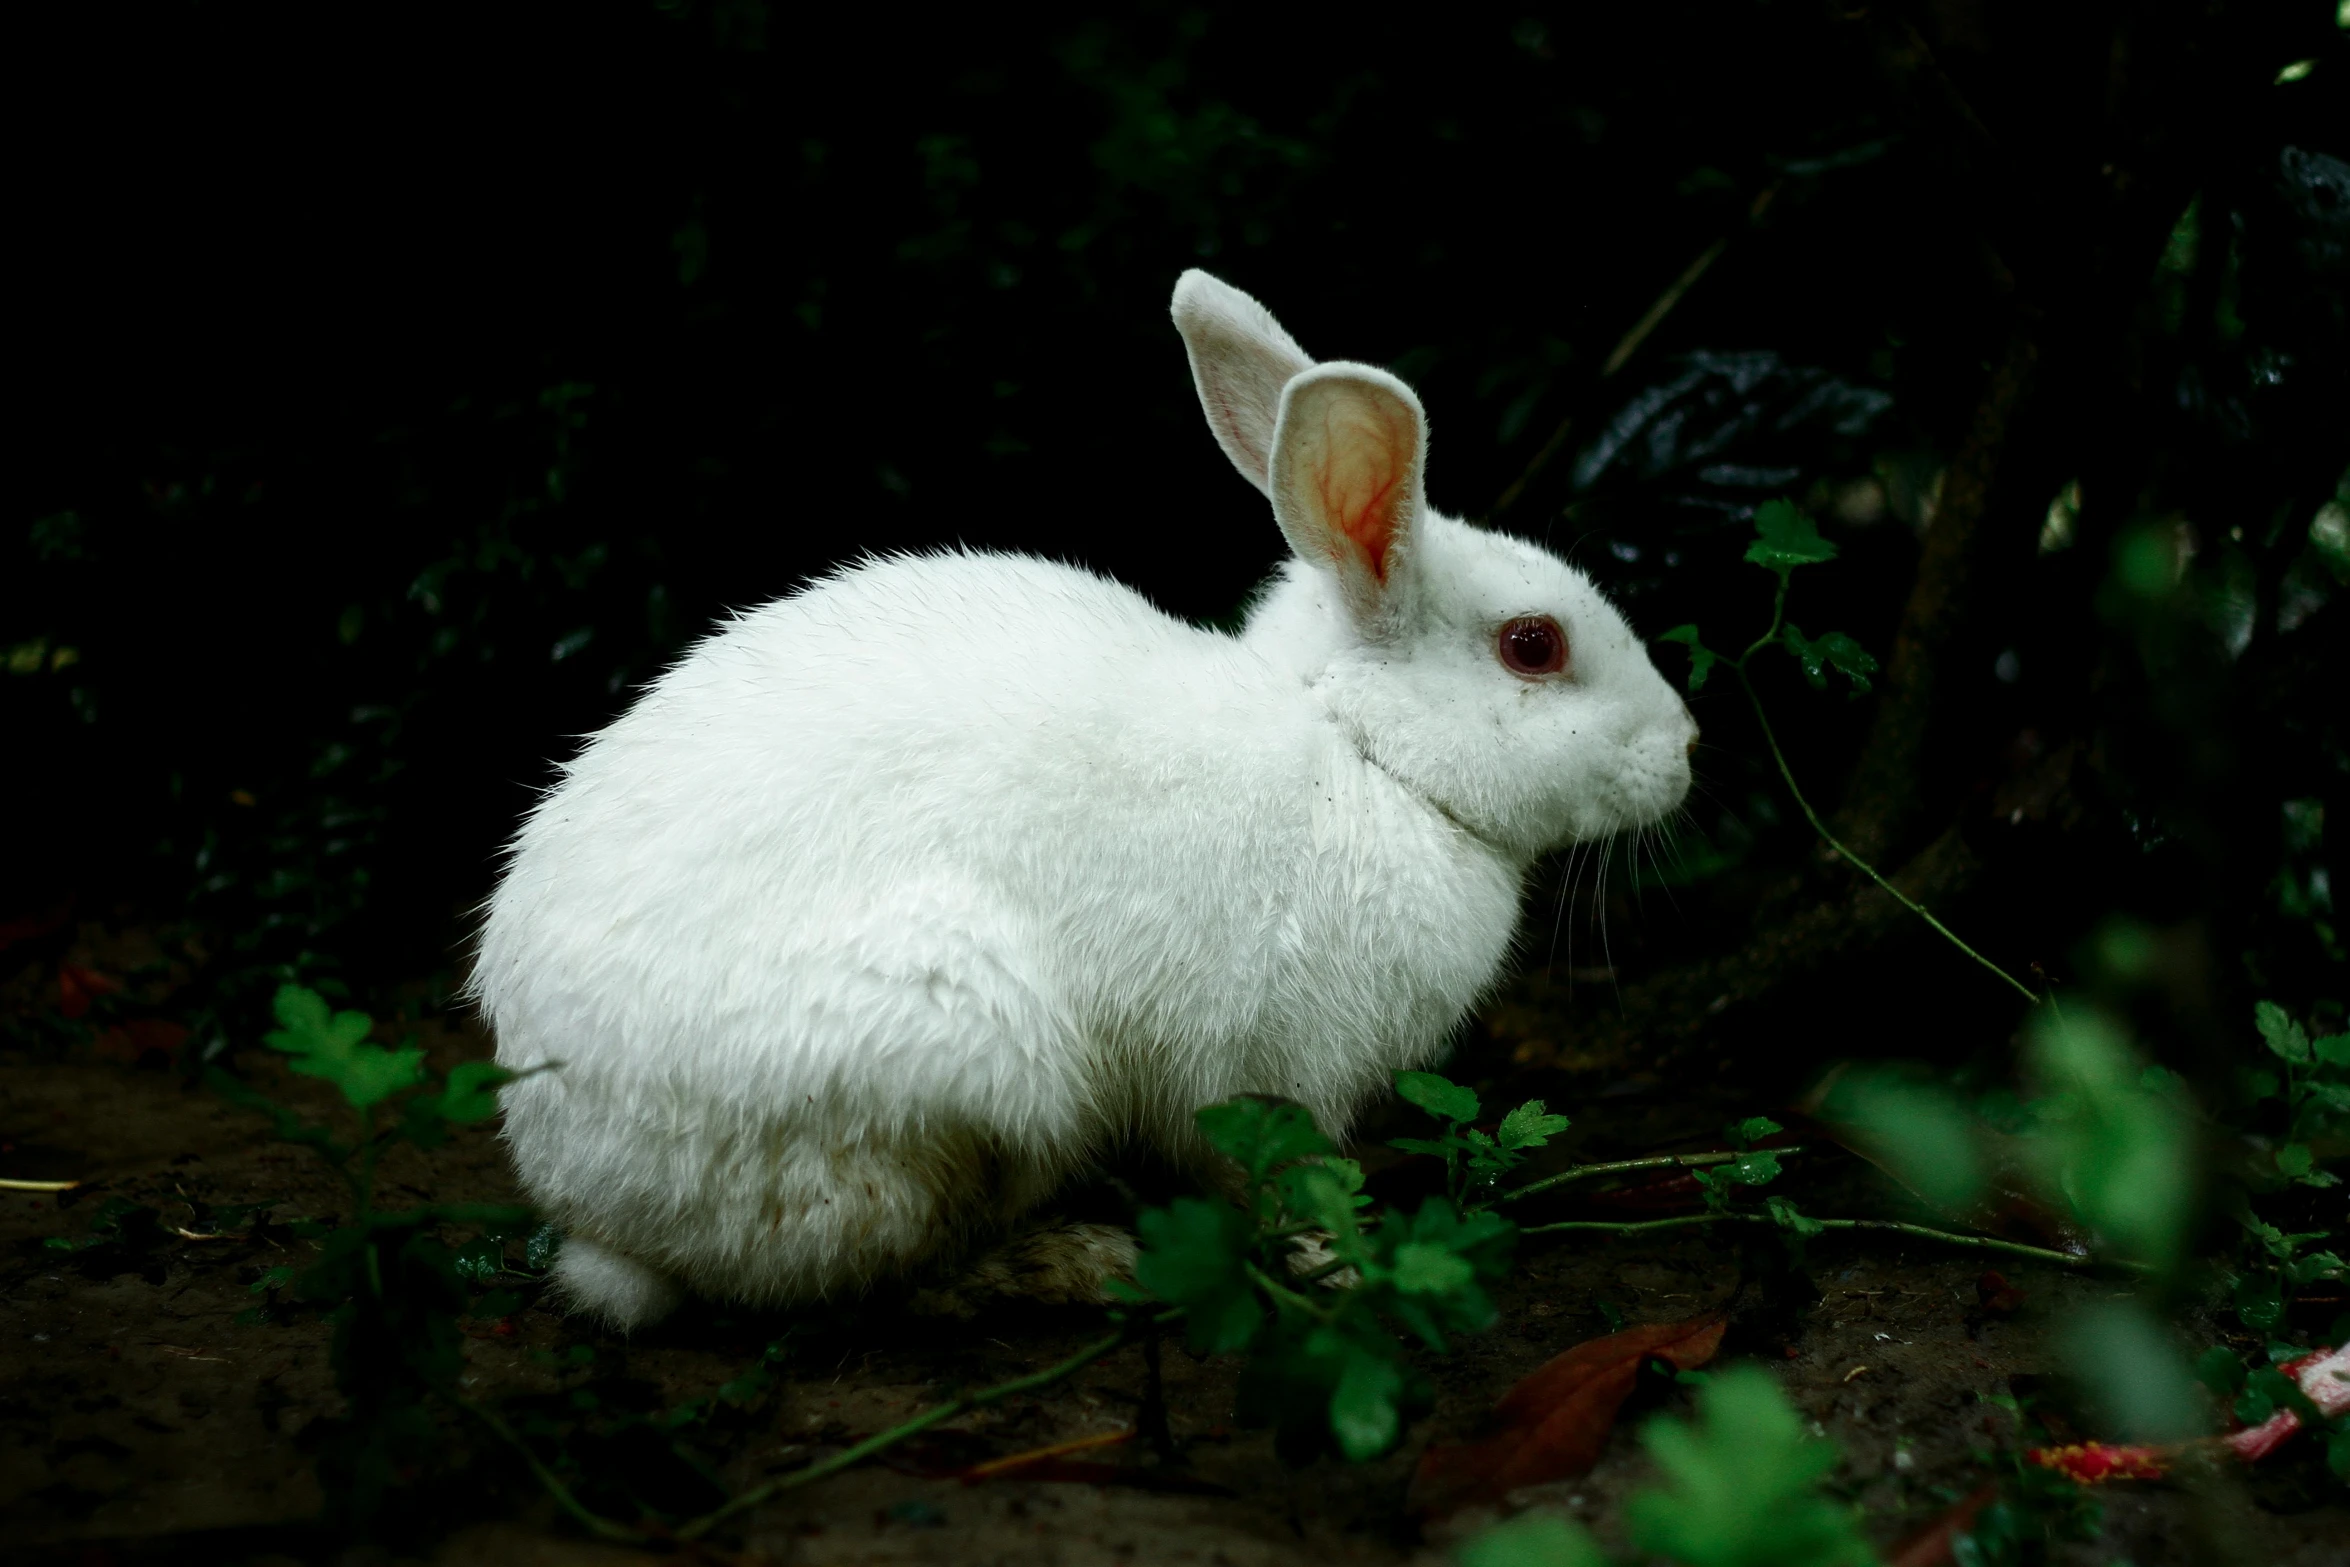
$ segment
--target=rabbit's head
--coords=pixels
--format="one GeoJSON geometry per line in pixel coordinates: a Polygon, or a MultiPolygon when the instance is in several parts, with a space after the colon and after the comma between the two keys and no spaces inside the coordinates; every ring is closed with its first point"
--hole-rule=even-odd
{"type": "Polygon", "coordinates": [[[1244,475],[1266,492],[1294,556],[1251,611],[1245,640],[1310,683],[1366,759],[1485,842],[1519,857],[1651,823],[1676,808],[1689,787],[1696,723],[1619,613],[1584,576],[1541,547],[1429,512],[1422,493],[1427,420],[1415,393],[1390,374],[1360,363],[1314,363],[1256,300],[1195,269],[1179,280],[1173,306],[1205,412],[1219,442],[1244,475]]]}

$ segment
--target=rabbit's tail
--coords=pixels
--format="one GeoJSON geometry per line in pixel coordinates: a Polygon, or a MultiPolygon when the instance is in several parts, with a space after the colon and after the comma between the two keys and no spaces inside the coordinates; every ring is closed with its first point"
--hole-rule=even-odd
{"type": "Polygon", "coordinates": [[[652,1324],[673,1311],[684,1299],[684,1290],[675,1279],[627,1255],[578,1234],[566,1237],[553,1265],[554,1282],[568,1309],[591,1314],[623,1334],[652,1324]]]}

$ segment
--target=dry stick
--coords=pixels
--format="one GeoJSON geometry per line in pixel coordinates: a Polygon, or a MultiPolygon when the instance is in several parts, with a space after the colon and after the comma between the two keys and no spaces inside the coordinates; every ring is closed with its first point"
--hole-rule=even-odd
{"type": "MultiPolygon", "coordinates": [[[[1600,369],[1596,380],[1602,383],[1614,376],[1728,248],[1732,235],[1723,235],[1709,245],[1657,299],[1638,321],[1619,340],[1600,369]]],[[[1568,440],[1575,423],[1575,414],[1566,415],[1520,473],[1496,501],[1491,514],[1497,515],[1508,510],[1568,440]]],[[[1758,223],[1784,183],[1783,179],[1764,188],[1749,205],[1748,226],[1758,223]]]]}
{"type": "MultiPolygon", "coordinates": [[[[1899,1221],[1856,1219],[1821,1219],[1808,1221],[1826,1230],[1867,1230],[1896,1232],[1963,1248],[1997,1251],[2071,1267],[2113,1266],[2140,1272],[2152,1271],[2146,1264],[2120,1259],[2085,1256],[1982,1236],[1962,1234],[1899,1221]]],[[[1566,1221],[1521,1229],[1523,1235],[1575,1231],[1633,1234],[1672,1228],[1731,1222],[1777,1226],[1779,1221],[1765,1214],[1716,1212],[1646,1221],[1566,1221]]]]}

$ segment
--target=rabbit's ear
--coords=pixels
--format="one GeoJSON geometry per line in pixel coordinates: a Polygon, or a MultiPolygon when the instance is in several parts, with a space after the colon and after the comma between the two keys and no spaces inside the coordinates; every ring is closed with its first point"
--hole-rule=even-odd
{"type": "Polygon", "coordinates": [[[1385,371],[1357,364],[1330,362],[1299,376],[1284,390],[1269,468],[1275,516],[1297,556],[1335,570],[1354,621],[1369,636],[1390,631],[1400,612],[1413,534],[1424,506],[1425,413],[1411,388],[1385,371]]]}
{"type": "Polygon", "coordinates": [[[1269,463],[1282,388],[1314,363],[1257,300],[1198,269],[1184,272],[1174,291],[1171,315],[1184,340],[1202,406],[1215,437],[1239,470],[1262,490],[1269,490],[1269,463]]]}

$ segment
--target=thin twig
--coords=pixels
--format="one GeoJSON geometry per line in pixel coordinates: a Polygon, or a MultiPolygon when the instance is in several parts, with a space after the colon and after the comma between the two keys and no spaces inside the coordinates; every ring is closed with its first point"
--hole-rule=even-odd
{"type": "MultiPolygon", "coordinates": [[[[2141,1272],[2151,1271],[2146,1264],[2118,1258],[2084,1256],[1990,1237],[1946,1231],[1900,1221],[1860,1219],[1821,1219],[1808,1221],[1826,1230],[1866,1230],[1895,1232],[1963,1248],[1995,1251],[2071,1267],[2114,1267],[2141,1272]]],[[[1778,1227],[1778,1220],[1765,1214],[1738,1212],[1713,1212],[1648,1221],[1565,1221],[1521,1229],[1522,1236],[1571,1231],[1634,1234],[1672,1228],[1735,1222],[1778,1227]]]]}
{"type": "Polygon", "coordinates": [[[0,1179],[0,1190],[31,1193],[55,1193],[75,1189],[84,1183],[76,1180],[51,1181],[45,1180],[0,1179]]]}
{"type": "MultiPolygon", "coordinates": [[[[1567,1183],[1602,1176],[1676,1167],[1696,1168],[1736,1161],[1741,1155],[1731,1150],[1701,1153],[1659,1156],[1577,1166],[1499,1195],[1494,1200],[1495,1205],[1515,1201],[1567,1183]]],[[[1800,1147],[1770,1150],[1782,1157],[1802,1152],[1800,1147]]]]}

